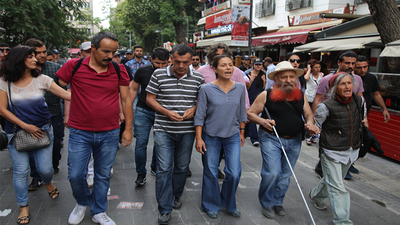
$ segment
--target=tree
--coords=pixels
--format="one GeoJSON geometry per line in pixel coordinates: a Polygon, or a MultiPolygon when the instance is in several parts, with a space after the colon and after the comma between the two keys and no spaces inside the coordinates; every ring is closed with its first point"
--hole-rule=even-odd
{"type": "MultiPolygon", "coordinates": [[[[372,0],[366,0],[372,17],[375,25],[376,26],[381,38],[382,44],[385,45],[389,43],[400,39],[400,13],[399,9],[395,0],[382,0],[378,1],[372,0]]],[[[392,73],[400,73],[400,57],[387,57],[388,65],[392,73]]],[[[392,81],[394,82],[395,86],[400,88],[400,77],[396,76],[392,76],[392,81]]],[[[400,89],[397,88],[397,94],[400,98],[400,89]]]]}
{"type": "Polygon", "coordinates": [[[25,43],[26,40],[30,38],[37,38],[45,42],[48,49],[55,47],[59,48],[66,45],[67,40],[77,41],[83,39],[88,38],[88,34],[84,31],[77,30],[67,18],[73,16],[79,20],[86,17],[82,9],[87,7],[85,0],[63,0],[59,1],[53,0],[18,0],[12,1],[4,0],[0,0],[0,21],[4,22],[4,27],[6,30],[0,38],[0,42],[5,42],[13,46],[25,43]]]}

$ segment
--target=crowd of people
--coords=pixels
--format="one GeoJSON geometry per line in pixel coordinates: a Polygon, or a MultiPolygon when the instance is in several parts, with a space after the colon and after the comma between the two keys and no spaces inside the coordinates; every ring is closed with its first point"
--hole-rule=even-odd
{"type": "Polygon", "coordinates": [[[352,224],[349,213],[350,197],[344,186],[343,180],[358,157],[361,144],[360,128],[368,125],[366,117],[373,100],[383,109],[385,122],[389,122],[390,116],[381,96],[374,76],[368,73],[368,59],[351,51],[341,53],[337,61],[338,70],[328,75],[321,72],[321,61],[312,58],[305,69],[298,69],[302,61],[298,53],[288,53],[284,61],[274,64],[271,57],[263,59],[244,56],[240,67],[235,67],[231,50],[223,43],[217,43],[211,46],[207,54],[207,64],[201,66],[201,58],[191,47],[182,44],[175,46],[171,52],[161,47],[153,48],[150,57],[145,57],[142,46],[138,45],[126,51],[123,58],[118,51],[118,39],[113,33],[99,31],[92,40],[81,44],[79,57],[63,62],[58,59],[58,51],[49,51],[41,40],[31,38],[23,45],[11,48],[6,44],[0,43],[1,56],[0,85],[0,114],[5,120],[4,128],[9,140],[8,148],[13,164],[13,179],[15,194],[20,209],[17,224],[26,224],[30,223],[28,190],[37,190],[43,183],[51,199],[57,198],[61,194],[52,182],[53,174],[58,173],[65,127],[69,129],[68,150],[68,178],[76,204],[68,219],[68,224],[80,224],[89,205],[92,221],[105,225],[116,224],[107,214],[107,198],[115,157],[120,146],[129,146],[135,136],[134,153],[137,177],[134,183],[138,186],[146,185],[147,175],[147,148],[150,133],[153,128],[154,145],[149,173],[156,177],[155,191],[159,214],[158,224],[169,224],[172,209],[179,210],[187,176],[191,175],[189,167],[193,147],[202,155],[203,171],[201,209],[211,218],[217,218],[222,206],[233,218],[242,216],[236,204],[236,193],[241,177],[240,153],[247,136],[254,147],[260,147],[262,159],[261,180],[258,194],[262,214],[270,219],[287,214],[283,204],[292,174],[290,167],[294,167],[299,156],[305,131],[308,135],[307,144],[311,145],[319,138],[320,163],[315,167],[322,180],[308,193],[317,210],[327,210],[324,200],[328,197],[333,209],[333,220],[335,224],[352,224]],[[28,151],[20,151],[13,140],[14,134],[23,129],[36,139],[42,139],[45,131],[50,134],[50,144],[39,149],[28,151]],[[219,167],[222,159],[226,159],[223,173],[219,167]],[[28,185],[29,171],[33,181],[28,185]],[[283,157],[283,147],[288,158],[283,157]],[[221,189],[218,179],[223,179],[221,189]]]}

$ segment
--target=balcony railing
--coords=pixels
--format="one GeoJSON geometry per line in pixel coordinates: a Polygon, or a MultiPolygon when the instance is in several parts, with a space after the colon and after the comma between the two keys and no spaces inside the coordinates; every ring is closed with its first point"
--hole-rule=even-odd
{"type": "Polygon", "coordinates": [[[299,9],[313,6],[313,0],[286,0],[286,11],[291,11],[299,9]]]}

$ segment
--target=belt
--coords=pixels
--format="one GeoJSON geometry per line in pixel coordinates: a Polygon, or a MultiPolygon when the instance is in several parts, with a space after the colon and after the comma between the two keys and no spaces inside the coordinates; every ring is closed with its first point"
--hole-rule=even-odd
{"type": "MultiPolygon", "coordinates": [[[[279,137],[281,137],[285,139],[292,139],[297,137],[298,135],[299,134],[291,136],[283,135],[279,135],[279,137]]],[[[259,128],[264,131],[270,134],[274,134],[274,132],[267,129],[261,125],[260,126],[259,128]]]]}

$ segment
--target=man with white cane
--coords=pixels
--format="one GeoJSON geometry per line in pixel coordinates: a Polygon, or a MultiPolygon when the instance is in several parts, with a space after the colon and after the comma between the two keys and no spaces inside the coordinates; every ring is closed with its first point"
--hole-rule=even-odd
{"type": "Polygon", "coordinates": [[[262,178],[259,191],[259,199],[262,206],[262,214],[268,218],[274,219],[276,215],[282,216],[286,215],[286,211],[282,206],[283,200],[288,189],[293,166],[294,167],[300,153],[303,130],[306,129],[310,135],[318,134],[319,129],[314,124],[313,114],[309,105],[304,95],[298,87],[298,83],[297,78],[303,74],[302,70],[293,68],[289,62],[284,61],[278,64],[275,71],[268,74],[268,78],[275,81],[275,85],[271,88],[263,92],[258,96],[248,112],[248,118],[252,123],[260,124],[259,137],[263,162],[261,173],[262,178]],[[257,115],[262,113],[261,117],[257,115]]]}

